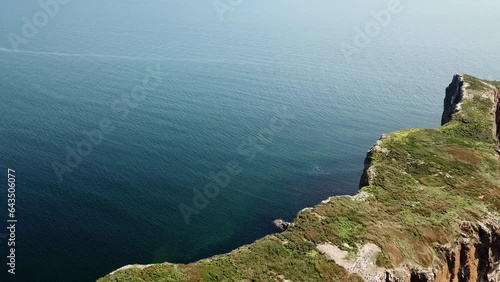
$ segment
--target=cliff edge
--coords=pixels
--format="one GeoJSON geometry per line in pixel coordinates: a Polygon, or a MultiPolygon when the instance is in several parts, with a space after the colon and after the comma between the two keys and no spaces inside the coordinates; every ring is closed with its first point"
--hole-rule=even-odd
{"type": "Polygon", "coordinates": [[[216,256],[185,265],[168,263],[149,265],[129,265],[98,280],[102,282],[111,281],[324,281],[419,282],[500,282],[500,151],[497,144],[500,131],[500,82],[480,80],[472,76],[457,74],[447,89],[441,127],[434,129],[408,129],[383,135],[368,153],[358,195],[332,197],[313,207],[302,210],[284,232],[270,235],[226,254],[216,256]]]}

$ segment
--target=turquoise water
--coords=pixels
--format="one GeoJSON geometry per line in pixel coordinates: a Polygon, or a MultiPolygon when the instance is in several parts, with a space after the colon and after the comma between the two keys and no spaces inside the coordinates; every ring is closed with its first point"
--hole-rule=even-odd
{"type": "MultiPolygon", "coordinates": [[[[13,53],[8,33],[21,34],[23,16],[30,18],[41,9],[35,0],[28,3],[8,0],[0,12],[0,135],[0,169],[15,168],[18,184],[17,281],[91,281],[121,266],[132,263],[187,262],[226,251],[276,231],[270,222],[277,218],[292,220],[298,211],[332,195],[356,193],[366,151],[382,133],[409,127],[434,127],[439,125],[445,87],[455,72],[466,72],[490,79],[500,78],[500,38],[498,34],[500,7],[497,1],[402,1],[403,10],[366,46],[347,61],[341,48],[343,42],[351,44],[356,36],[355,27],[364,28],[373,18],[370,12],[384,9],[389,1],[314,1],[245,1],[225,14],[222,22],[211,2],[161,1],[73,1],[64,5],[37,33],[13,53]],[[191,216],[188,225],[179,210],[180,203],[192,206],[193,188],[201,189],[210,182],[210,172],[218,173],[235,160],[243,169],[206,207],[191,216]],[[76,166],[59,178],[53,168],[54,162],[66,166],[67,147],[75,149],[85,137],[83,131],[95,131],[104,120],[114,127],[76,166]],[[241,144],[269,128],[277,110],[285,108],[293,118],[262,147],[251,162],[238,150],[241,144]],[[157,84],[138,101],[123,102],[148,74],[148,69],[159,70],[157,84]]],[[[6,201],[5,189],[1,189],[1,216],[4,223],[6,201]]]]}

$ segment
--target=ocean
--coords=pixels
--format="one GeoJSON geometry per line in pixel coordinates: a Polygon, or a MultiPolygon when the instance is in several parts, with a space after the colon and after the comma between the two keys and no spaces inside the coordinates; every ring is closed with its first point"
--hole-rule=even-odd
{"type": "Polygon", "coordinates": [[[0,223],[1,275],[13,281],[93,281],[124,265],[169,262],[185,263],[228,251],[277,231],[271,222],[275,219],[293,220],[297,212],[330,196],[356,193],[366,152],[383,133],[410,127],[439,127],[445,88],[458,71],[489,79],[500,79],[500,2],[493,0],[467,1],[348,1],[246,1],[170,1],[150,0],[26,1],[4,0],[0,12],[0,223]],[[16,275],[8,274],[7,217],[7,171],[14,168],[16,179],[16,275]]]}

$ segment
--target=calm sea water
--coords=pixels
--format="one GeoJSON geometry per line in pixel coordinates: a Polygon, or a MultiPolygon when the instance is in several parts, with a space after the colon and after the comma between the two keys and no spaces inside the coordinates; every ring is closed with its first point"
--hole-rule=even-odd
{"type": "MultiPolygon", "coordinates": [[[[227,251],[276,231],[270,222],[277,218],[292,220],[298,211],[332,195],[356,193],[366,151],[382,133],[409,127],[434,127],[439,125],[444,89],[455,72],[466,72],[490,79],[500,78],[500,6],[496,0],[467,1],[402,1],[403,8],[382,31],[347,61],[341,48],[343,42],[353,44],[357,27],[362,28],[373,19],[371,12],[386,8],[388,1],[245,1],[225,14],[222,22],[210,1],[163,1],[109,0],[71,1],[60,9],[37,34],[19,46],[20,52],[13,53],[8,33],[21,35],[22,17],[30,18],[41,9],[37,1],[6,0],[0,11],[0,214],[5,235],[7,168],[15,168],[17,180],[17,281],[91,281],[121,266],[133,263],[188,262],[227,251]],[[210,182],[209,173],[221,171],[229,161],[238,161],[244,170],[187,224],[179,211],[179,203],[192,204],[193,188],[201,189],[210,182]],[[54,162],[66,163],[67,147],[74,148],[84,139],[83,131],[92,131],[106,118],[113,123],[114,128],[60,183],[52,167],[54,162]],[[296,117],[250,162],[237,151],[240,144],[267,128],[277,109],[285,108],[296,117]],[[123,118],[112,109],[115,101],[127,96],[148,74],[148,67],[161,70],[161,82],[123,118]]],[[[5,238],[1,238],[1,278],[7,271],[5,238]]]]}

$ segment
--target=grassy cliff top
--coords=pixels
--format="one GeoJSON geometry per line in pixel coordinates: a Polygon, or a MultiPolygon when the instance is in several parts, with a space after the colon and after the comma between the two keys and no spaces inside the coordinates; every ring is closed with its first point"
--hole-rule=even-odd
{"type": "Polygon", "coordinates": [[[482,220],[488,213],[500,211],[500,161],[496,148],[494,114],[494,96],[499,94],[490,85],[500,90],[500,83],[483,81],[471,76],[464,75],[470,97],[462,103],[461,111],[453,115],[452,121],[436,129],[408,129],[384,135],[369,152],[367,185],[361,189],[357,196],[333,197],[312,208],[305,209],[299,213],[286,232],[270,235],[226,254],[216,256],[186,265],[165,263],[146,266],[131,266],[100,279],[101,282],[110,281],[284,281],[288,279],[294,281],[364,281],[358,274],[352,274],[332,260],[332,254],[321,252],[317,245],[326,244],[337,247],[349,257],[355,257],[361,247],[371,242],[380,248],[374,259],[379,268],[393,268],[404,264],[425,267],[435,265],[442,255],[436,250],[436,245],[454,244],[460,236],[460,222],[482,220]]]}

